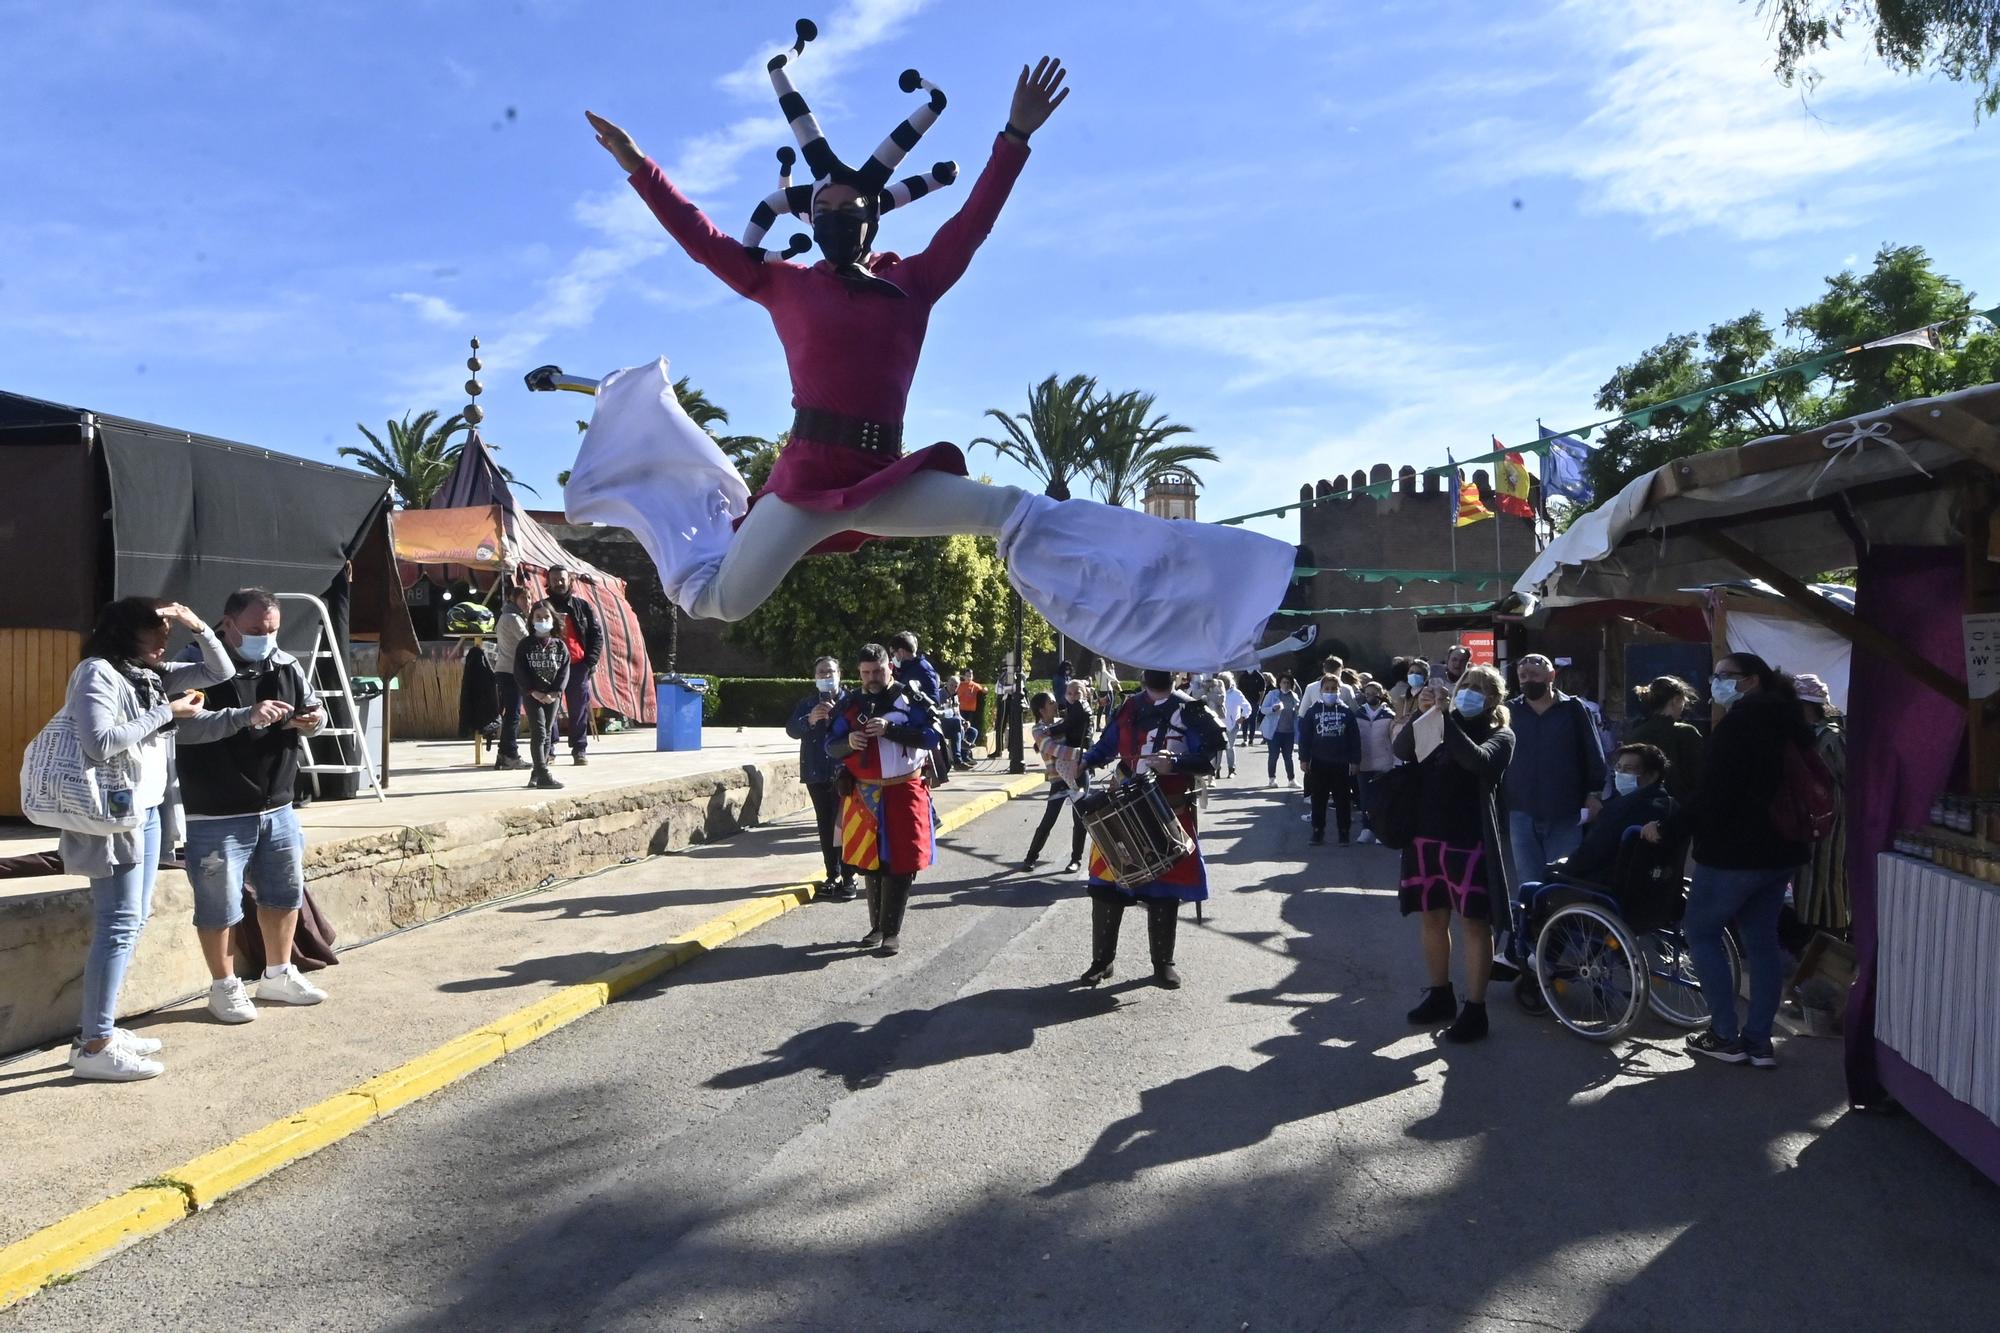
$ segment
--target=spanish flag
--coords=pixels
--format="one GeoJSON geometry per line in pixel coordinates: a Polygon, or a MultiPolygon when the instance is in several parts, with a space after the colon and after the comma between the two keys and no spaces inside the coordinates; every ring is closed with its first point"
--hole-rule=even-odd
{"type": "MultiPolygon", "coordinates": [[[[1509,451],[1496,467],[1495,480],[1496,505],[1500,513],[1521,518],[1533,518],[1534,514],[1530,499],[1530,480],[1522,454],[1509,451]]],[[[1497,449],[1501,447],[1497,437],[1493,440],[1497,449]]]]}

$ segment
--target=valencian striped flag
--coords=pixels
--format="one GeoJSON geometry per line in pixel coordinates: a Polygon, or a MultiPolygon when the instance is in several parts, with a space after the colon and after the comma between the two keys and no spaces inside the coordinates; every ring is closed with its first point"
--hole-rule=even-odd
{"type": "Polygon", "coordinates": [[[1451,480],[1458,498],[1453,523],[1454,530],[1493,517],[1492,511],[1488,509],[1483,501],[1476,483],[1463,476],[1449,450],[1447,454],[1451,480]]]}
{"type": "MultiPolygon", "coordinates": [[[[1534,511],[1531,502],[1531,484],[1522,454],[1515,452],[1506,452],[1495,469],[1495,493],[1496,505],[1500,513],[1516,517],[1533,519],[1534,511]]],[[[1505,450],[1497,436],[1492,439],[1497,453],[1505,450]]]]}

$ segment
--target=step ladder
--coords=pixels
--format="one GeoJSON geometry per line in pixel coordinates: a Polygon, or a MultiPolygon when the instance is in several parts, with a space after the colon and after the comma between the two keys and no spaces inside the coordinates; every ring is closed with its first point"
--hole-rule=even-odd
{"type": "MultiPolygon", "coordinates": [[[[277,600],[305,603],[317,612],[318,622],[311,650],[302,656],[308,680],[322,699],[343,699],[346,725],[326,725],[310,735],[297,733],[302,753],[300,772],[310,775],[315,798],[320,795],[320,774],[362,775],[378,802],[386,802],[365,739],[359,729],[359,715],[344,655],[332,649],[330,610],[319,596],[302,593],[276,593],[277,600]],[[313,750],[312,741],[352,738],[360,763],[348,763],[340,746],[336,743],[332,761],[323,761],[313,750]],[[321,663],[331,662],[332,687],[322,688],[324,678],[321,663]]],[[[331,707],[326,714],[330,723],[338,720],[331,707]]]]}

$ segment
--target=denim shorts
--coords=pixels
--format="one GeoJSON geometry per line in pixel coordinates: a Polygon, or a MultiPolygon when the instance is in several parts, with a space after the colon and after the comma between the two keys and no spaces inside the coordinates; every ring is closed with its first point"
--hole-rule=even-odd
{"type": "Polygon", "coordinates": [[[247,879],[259,906],[275,910],[297,910],[303,899],[303,836],[293,806],[261,814],[218,818],[194,818],[187,820],[186,865],[195,900],[194,923],[198,929],[225,929],[242,919],[242,893],[247,879]]]}

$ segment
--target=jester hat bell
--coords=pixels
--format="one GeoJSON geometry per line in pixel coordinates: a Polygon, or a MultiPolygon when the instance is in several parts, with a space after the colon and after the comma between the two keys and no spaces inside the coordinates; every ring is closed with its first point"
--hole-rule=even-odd
{"type": "Polygon", "coordinates": [[[780,262],[809,250],[813,242],[803,233],[794,234],[783,252],[767,251],[762,243],[778,216],[788,214],[810,224],[814,197],[820,188],[837,183],[853,187],[881,215],[955,181],[959,170],[954,162],[937,162],[929,172],[892,181],[890,176],[946,107],[946,95],[913,69],[903,70],[898,83],[904,93],[927,92],[928,99],[894,128],[859,169],[846,165],[831,148],[810,108],[789,77],[788,67],[819,33],[810,19],[796,22],[796,42],[770,59],[767,68],[781,108],[798,142],[798,155],[788,146],[778,150],[780,187],[757,205],[741,241],[753,255],[768,262],[780,262]],[[813,183],[793,185],[792,170],[800,153],[813,183]]]}

